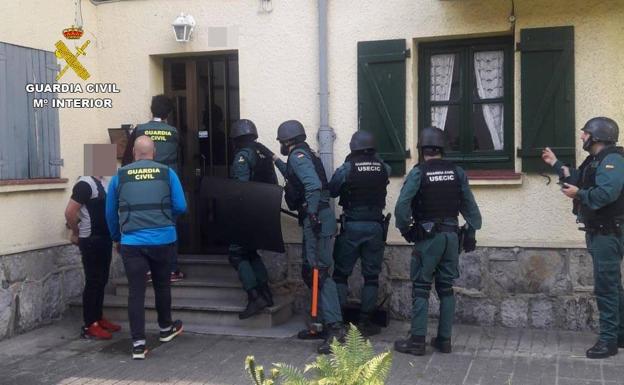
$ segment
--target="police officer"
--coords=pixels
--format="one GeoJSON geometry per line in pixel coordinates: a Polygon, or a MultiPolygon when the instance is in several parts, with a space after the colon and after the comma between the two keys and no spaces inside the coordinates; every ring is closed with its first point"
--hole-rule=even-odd
{"type": "MultiPolygon", "coordinates": [[[[258,135],[256,127],[252,121],[245,119],[234,122],[230,131],[230,136],[234,142],[236,149],[231,169],[231,178],[246,182],[251,181],[264,183],[277,184],[277,178],[271,154],[265,154],[267,148],[256,142],[258,135]]],[[[256,314],[268,306],[273,306],[272,294],[268,285],[268,276],[266,268],[260,256],[256,250],[246,248],[240,245],[231,244],[229,250],[229,262],[238,272],[239,277],[248,295],[248,304],[244,311],[239,314],[239,319],[246,319],[256,314]]]]}
{"type": "Polygon", "coordinates": [[[582,129],[581,137],[583,148],[589,154],[577,171],[563,165],[549,148],[543,150],[542,159],[557,171],[563,183],[562,192],[573,200],[574,212],[579,223],[583,223],[584,227],[587,247],[593,259],[594,289],[600,316],[600,327],[599,338],[595,345],[586,351],[587,358],[604,358],[617,354],[618,347],[624,347],[624,291],[622,286],[620,266],[624,250],[624,236],[621,231],[624,220],[624,149],[614,146],[618,139],[619,130],[615,121],[605,117],[597,117],[589,120],[582,129]]]}
{"type": "Polygon", "coordinates": [[[151,269],[155,296],[155,303],[160,331],[160,342],[169,342],[182,332],[182,322],[171,319],[170,262],[173,247],[176,241],[175,217],[186,212],[186,203],[180,182],[175,172],[165,165],[154,161],[154,143],[148,136],[140,136],[135,140],[133,152],[136,161],[119,169],[117,174],[110,181],[106,204],[106,220],[112,239],[118,243],[129,285],[128,312],[133,345],[132,352],[132,359],[144,359],[147,352],[145,336],[145,274],[151,269]]]}
{"type": "Polygon", "coordinates": [[[335,338],[342,342],[345,335],[339,301],[335,283],[328,273],[332,263],[331,248],[331,239],[336,231],[336,222],[333,210],[329,204],[330,195],[327,184],[327,178],[321,161],[305,141],[306,137],[304,127],[299,121],[289,120],[279,125],[277,139],[281,145],[280,153],[289,157],[286,163],[274,157],[276,165],[287,181],[285,188],[285,197],[288,207],[292,210],[297,210],[299,215],[299,222],[303,227],[303,251],[302,276],[305,283],[312,289],[313,275],[313,270],[318,268],[318,280],[320,291],[320,314],[326,333],[325,341],[317,348],[320,354],[330,354],[330,344],[335,338]]]}
{"type": "MultiPolygon", "coordinates": [[[[163,94],[152,96],[150,109],[153,117],[151,121],[137,126],[133,132],[129,139],[129,143],[134,143],[136,138],[143,135],[150,137],[155,145],[155,152],[154,161],[164,164],[179,174],[178,154],[180,141],[178,130],[174,127],[166,123],[166,121],[173,108],[172,100],[163,94]]],[[[171,276],[170,278],[172,282],[178,281],[184,278],[184,274],[179,271],[177,263],[177,245],[173,250],[174,253],[171,259],[171,276]]],[[[132,161],[132,146],[127,146],[123,164],[124,166],[132,161]]]]}
{"type": "Polygon", "coordinates": [[[476,248],[475,231],[481,228],[481,215],[468,184],[467,178],[463,170],[449,161],[443,159],[445,140],[444,132],[438,128],[430,127],[422,129],[418,145],[420,150],[420,163],[412,169],[406,178],[395,208],[396,226],[407,241],[415,243],[411,263],[412,297],[413,302],[410,338],[394,342],[396,351],[416,355],[424,355],[426,342],[428,302],[433,280],[440,302],[440,312],[437,336],[431,340],[431,346],[443,353],[451,353],[452,325],[455,307],[455,300],[453,290],[453,281],[459,276],[458,267],[459,242],[458,235],[458,216],[460,212],[466,221],[466,234],[462,247],[468,253],[476,248]]]}
{"type": "Polygon", "coordinates": [[[347,301],[348,279],[357,260],[361,259],[362,272],[364,283],[361,294],[361,307],[358,327],[361,333],[366,336],[374,335],[380,333],[380,327],[372,322],[372,314],[376,306],[379,283],[378,279],[382,266],[385,244],[383,212],[389,180],[390,167],[381,160],[376,153],[373,134],[365,131],[358,131],[352,135],[350,143],[351,152],[346,158],[344,164],[337,169],[328,185],[332,197],[340,197],[339,203],[343,208],[341,232],[336,239],[334,247],[334,266],[333,278],[336,284],[341,305],[345,305],[347,301]]]}

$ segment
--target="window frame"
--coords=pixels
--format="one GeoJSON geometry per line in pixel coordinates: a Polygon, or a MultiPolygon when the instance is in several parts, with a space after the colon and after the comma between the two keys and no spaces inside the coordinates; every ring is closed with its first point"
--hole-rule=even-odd
{"type": "Polygon", "coordinates": [[[423,128],[431,125],[431,108],[435,106],[454,105],[459,106],[459,115],[460,151],[447,151],[445,158],[469,170],[514,169],[515,162],[514,149],[514,87],[515,83],[514,74],[514,40],[512,35],[496,37],[457,39],[423,43],[419,43],[419,65],[418,72],[419,92],[418,105],[419,109],[418,124],[419,131],[423,128]],[[500,150],[472,150],[469,145],[474,135],[472,109],[473,105],[487,104],[492,103],[503,103],[504,109],[503,117],[504,123],[504,148],[500,150]],[[476,81],[473,58],[476,52],[489,51],[498,51],[502,50],[504,54],[504,89],[503,98],[480,99],[474,95],[473,86],[476,81]],[[435,101],[430,101],[431,73],[430,59],[431,55],[457,53],[461,67],[459,75],[459,100],[435,101]]]}

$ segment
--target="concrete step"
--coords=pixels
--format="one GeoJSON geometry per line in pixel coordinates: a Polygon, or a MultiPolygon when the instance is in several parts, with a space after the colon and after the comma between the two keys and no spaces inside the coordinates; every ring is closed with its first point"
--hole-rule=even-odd
{"type": "Polygon", "coordinates": [[[228,257],[225,255],[178,255],[178,264],[181,271],[186,274],[186,278],[198,281],[201,280],[206,280],[210,278],[233,279],[238,279],[237,271],[229,264],[228,257]]]}
{"type": "MultiPolygon", "coordinates": [[[[234,304],[227,300],[205,299],[172,298],[172,317],[192,325],[228,326],[250,328],[269,328],[286,322],[292,315],[293,297],[287,296],[285,297],[276,297],[274,306],[251,318],[244,320],[238,319],[238,313],[244,310],[244,305],[234,304]]],[[[127,321],[127,296],[106,295],[104,301],[104,313],[108,319],[121,322],[127,321]]],[[[153,323],[157,321],[157,315],[153,301],[148,299],[145,304],[146,323],[153,323]]],[[[83,305],[79,302],[70,305],[78,309],[83,305]]]]}
{"type": "MultiPolygon", "coordinates": [[[[171,283],[171,295],[175,300],[188,298],[190,299],[223,300],[231,303],[245,305],[247,299],[247,295],[238,279],[220,278],[212,278],[205,280],[195,280],[187,279],[177,282],[171,283]]],[[[119,279],[111,281],[115,288],[115,295],[123,297],[127,297],[129,293],[128,283],[126,279],[119,279]]],[[[153,286],[148,282],[146,292],[146,298],[154,299],[154,293],[153,286]]]]}

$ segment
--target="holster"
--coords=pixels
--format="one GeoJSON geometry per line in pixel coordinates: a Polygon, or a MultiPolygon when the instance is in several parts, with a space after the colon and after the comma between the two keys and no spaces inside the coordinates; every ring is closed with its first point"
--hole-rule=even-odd
{"type": "Polygon", "coordinates": [[[383,219],[382,225],[383,229],[383,241],[386,242],[390,224],[390,221],[392,216],[389,212],[383,219]]]}
{"type": "Polygon", "coordinates": [[[458,253],[461,253],[463,246],[464,240],[466,236],[467,230],[465,225],[461,227],[460,227],[458,231],[458,253]]]}

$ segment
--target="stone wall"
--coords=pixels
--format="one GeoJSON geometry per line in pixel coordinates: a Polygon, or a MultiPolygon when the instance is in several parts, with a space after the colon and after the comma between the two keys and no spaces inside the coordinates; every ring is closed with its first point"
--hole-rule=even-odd
{"type": "MultiPolygon", "coordinates": [[[[597,329],[598,323],[598,312],[592,292],[592,263],[590,255],[583,249],[478,248],[475,252],[460,254],[460,277],[456,282],[456,321],[461,323],[510,327],[577,330],[597,329]]],[[[410,270],[411,246],[387,246],[385,254],[380,287],[380,300],[388,296],[387,302],[392,317],[396,319],[409,319],[411,307],[411,291],[410,270]]],[[[272,282],[278,291],[289,292],[296,294],[296,311],[306,313],[309,306],[309,293],[300,278],[301,245],[289,244],[285,255],[273,254],[265,256],[272,282]]],[[[358,264],[350,280],[350,297],[357,299],[363,282],[358,264]]],[[[433,289],[430,304],[430,315],[435,318],[438,313],[438,300],[433,289]]]]}
{"type": "MultiPolygon", "coordinates": [[[[79,248],[72,245],[68,245],[0,256],[0,339],[30,330],[60,317],[66,309],[69,302],[81,296],[84,284],[84,279],[79,248]]],[[[111,267],[111,276],[118,276],[122,270],[119,258],[114,258],[114,262],[111,267]]]]}

